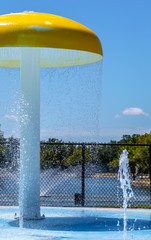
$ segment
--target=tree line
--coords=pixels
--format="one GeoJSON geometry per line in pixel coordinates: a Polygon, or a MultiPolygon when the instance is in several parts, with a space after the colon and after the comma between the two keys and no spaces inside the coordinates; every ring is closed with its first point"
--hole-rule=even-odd
{"type": "MultiPolygon", "coordinates": [[[[106,172],[117,172],[118,170],[119,159],[120,155],[124,149],[127,149],[129,158],[129,162],[130,170],[132,174],[134,179],[139,173],[148,174],[149,170],[149,163],[150,159],[149,148],[148,146],[128,146],[114,145],[114,144],[120,144],[139,143],[151,144],[151,133],[147,134],[142,135],[135,134],[131,135],[123,135],[120,141],[110,141],[110,144],[113,144],[113,145],[94,145],[86,146],[85,151],[85,158],[86,164],[91,163],[100,165],[104,168],[106,172]]],[[[75,166],[80,165],[82,160],[82,146],[76,145],[65,145],[63,141],[54,138],[50,138],[41,144],[40,155],[40,165],[41,169],[47,169],[51,167],[54,168],[59,167],[63,169],[75,166]]],[[[19,140],[12,137],[6,139],[1,137],[0,142],[7,142],[7,144],[0,143],[0,167],[4,167],[8,166],[12,168],[18,167],[19,157],[19,140]]]]}

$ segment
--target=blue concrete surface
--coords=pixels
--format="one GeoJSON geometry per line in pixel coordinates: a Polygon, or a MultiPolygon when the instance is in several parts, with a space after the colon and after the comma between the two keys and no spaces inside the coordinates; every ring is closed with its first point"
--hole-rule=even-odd
{"type": "MultiPolygon", "coordinates": [[[[88,208],[49,208],[41,207],[41,213],[47,217],[43,220],[31,221],[24,221],[24,228],[20,229],[18,220],[14,220],[14,214],[19,212],[18,207],[0,207],[0,240],[12,240],[10,239],[17,240],[38,240],[46,240],[50,239],[57,240],[77,240],[75,239],[84,240],[95,240],[99,239],[108,240],[117,239],[115,240],[120,240],[124,239],[123,232],[123,209],[110,209],[88,208]]],[[[147,240],[151,238],[151,210],[130,210],[130,208],[127,212],[127,235],[126,240],[136,239],[139,240],[147,240]]]]}

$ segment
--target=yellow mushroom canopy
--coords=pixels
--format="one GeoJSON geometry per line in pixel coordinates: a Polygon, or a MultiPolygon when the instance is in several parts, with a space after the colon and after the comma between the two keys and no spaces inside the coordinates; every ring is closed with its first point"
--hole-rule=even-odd
{"type": "Polygon", "coordinates": [[[29,12],[24,12],[20,13],[16,13],[5,15],[0,15],[0,66],[9,67],[20,67],[20,51],[22,47],[38,47],[40,50],[40,67],[50,67],[69,66],[85,64],[96,62],[102,59],[103,53],[101,44],[98,38],[95,33],[88,28],[72,20],[62,17],[54,15],[41,13],[29,12]]]}

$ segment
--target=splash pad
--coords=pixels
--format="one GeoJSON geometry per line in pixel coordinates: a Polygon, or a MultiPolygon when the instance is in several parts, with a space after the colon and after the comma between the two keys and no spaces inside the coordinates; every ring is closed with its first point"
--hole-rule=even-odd
{"type": "MultiPolygon", "coordinates": [[[[19,213],[19,209],[16,207],[2,207],[1,209],[0,230],[1,232],[0,239],[27,240],[33,240],[39,239],[44,240],[53,239],[58,240],[67,239],[74,240],[78,239],[83,240],[101,240],[99,239],[108,240],[115,239],[119,240],[123,240],[123,209],[112,209],[90,208],[53,208],[41,207],[41,213],[47,216],[44,220],[33,220],[24,222],[24,228],[20,229],[19,226],[19,222],[14,220],[12,217],[14,212],[19,213]]],[[[127,222],[127,236],[126,240],[136,239],[141,240],[146,240],[150,239],[151,232],[151,228],[150,219],[151,210],[136,210],[128,209],[127,212],[128,221],[127,222]]]]}
{"type": "MultiPolygon", "coordinates": [[[[40,164],[40,121],[40,89],[39,85],[40,79],[40,68],[64,67],[69,66],[77,66],[101,61],[103,56],[102,49],[100,42],[96,35],[89,29],[76,22],[60,17],[48,14],[26,12],[22,13],[5,15],[0,17],[0,67],[20,68],[20,89],[21,93],[20,104],[20,186],[19,208],[11,207],[1,207],[0,212],[0,228],[1,232],[0,239],[47,239],[101,239],[121,239],[123,234],[122,210],[102,209],[51,208],[42,208],[40,213],[40,182],[39,178],[40,164]],[[19,221],[14,219],[14,213],[17,213],[21,222],[19,230],[19,221]],[[40,219],[43,214],[47,217],[44,219],[40,219]]],[[[131,226],[134,231],[132,237],[139,239],[149,239],[150,231],[149,219],[150,213],[142,210],[136,212],[132,210],[133,211],[129,211],[128,217],[132,225],[127,224],[131,231],[131,226]]],[[[131,239],[131,232],[127,234],[131,239]]]]}

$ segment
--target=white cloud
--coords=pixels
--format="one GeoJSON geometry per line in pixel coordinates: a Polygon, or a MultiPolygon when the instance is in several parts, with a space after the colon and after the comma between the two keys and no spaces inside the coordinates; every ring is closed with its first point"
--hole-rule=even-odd
{"type": "Polygon", "coordinates": [[[4,118],[12,120],[16,120],[15,121],[17,120],[17,116],[13,115],[6,115],[8,114],[4,115],[4,118]]]}
{"type": "Polygon", "coordinates": [[[135,107],[133,108],[127,108],[122,111],[123,114],[126,115],[140,115],[149,116],[149,114],[144,112],[141,108],[137,108],[135,107]]]}
{"type": "Polygon", "coordinates": [[[117,113],[115,116],[115,119],[119,119],[120,117],[119,113],[118,115],[117,113]]]}
{"type": "Polygon", "coordinates": [[[105,128],[99,129],[101,130],[97,132],[89,131],[83,131],[83,132],[77,129],[75,130],[76,131],[67,129],[63,131],[60,130],[60,131],[52,129],[41,129],[41,138],[55,137],[56,138],[70,138],[75,137],[79,138],[84,137],[96,137],[101,138],[106,137],[110,140],[115,138],[119,138],[123,136],[124,135],[140,134],[140,135],[151,132],[151,129],[142,127],[140,126],[141,127],[129,128],[105,128]]]}
{"type": "Polygon", "coordinates": [[[138,134],[142,135],[146,133],[150,133],[151,131],[151,129],[142,127],[140,126],[141,127],[129,128],[112,128],[102,129],[99,134],[100,136],[109,137],[122,137],[122,135],[128,134],[126,135],[138,134]]]}
{"type": "Polygon", "coordinates": [[[84,137],[95,136],[97,134],[96,131],[86,130],[71,129],[69,128],[63,129],[59,128],[61,129],[41,129],[40,132],[41,137],[52,137],[50,136],[57,137],[71,137],[69,136],[76,137],[80,136],[84,137]]]}

